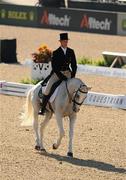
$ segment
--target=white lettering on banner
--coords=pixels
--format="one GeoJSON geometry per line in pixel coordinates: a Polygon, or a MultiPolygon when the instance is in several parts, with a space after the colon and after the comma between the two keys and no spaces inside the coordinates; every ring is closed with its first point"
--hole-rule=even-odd
{"type": "Polygon", "coordinates": [[[107,18],[105,18],[105,19],[101,21],[99,20],[94,17],[90,17],[87,15],[83,15],[83,17],[81,21],[80,27],[82,28],[93,29],[97,29],[109,31],[111,29],[111,25],[112,21],[107,18]]]}
{"type": "Polygon", "coordinates": [[[70,17],[67,17],[69,16],[65,14],[63,17],[59,17],[55,15],[57,14],[49,13],[48,12],[46,9],[43,13],[42,17],[41,18],[41,23],[44,24],[51,25],[60,26],[69,27],[70,23],[70,17]]]}
{"type": "Polygon", "coordinates": [[[110,30],[111,21],[107,20],[109,19],[107,18],[103,21],[96,20],[94,17],[89,17],[89,28],[92,29],[97,29],[106,30],[110,30]]]}
{"type": "Polygon", "coordinates": [[[69,27],[70,18],[66,15],[63,16],[65,17],[58,17],[54,14],[49,13],[48,19],[49,17],[48,21],[49,19],[49,24],[52,25],[60,26],[58,25],[63,26],[69,27]]]}

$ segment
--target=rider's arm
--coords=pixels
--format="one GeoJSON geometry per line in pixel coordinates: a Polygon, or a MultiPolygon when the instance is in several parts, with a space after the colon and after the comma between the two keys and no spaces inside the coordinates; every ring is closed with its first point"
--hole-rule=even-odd
{"type": "Polygon", "coordinates": [[[60,80],[67,80],[67,77],[61,73],[60,68],[59,70],[58,62],[60,59],[59,60],[55,54],[54,52],[52,58],[52,59],[51,63],[52,61],[52,69],[56,74],[58,76],[60,80]]]}
{"type": "Polygon", "coordinates": [[[72,68],[71,76],[72,78],[75,77],[77,69],[77,63],[75,54],[73,50],[71,52],[71,70],[72,68]]]}

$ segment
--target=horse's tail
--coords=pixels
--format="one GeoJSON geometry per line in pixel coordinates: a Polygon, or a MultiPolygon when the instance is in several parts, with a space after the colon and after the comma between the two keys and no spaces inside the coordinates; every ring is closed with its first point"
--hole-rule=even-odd
{"type": "Polygon", "coordinates": [[[28,92],[26,99],[26,102],[24,107],[24,111],[21,116],[22,121],[21,125],[24,126],[32,126],[33,122],[33,116],[34,116],[33,112],[34,114],[33,109],[32,100],[31,93],[32,95],[32,90],[31,88],[28,92]]]}

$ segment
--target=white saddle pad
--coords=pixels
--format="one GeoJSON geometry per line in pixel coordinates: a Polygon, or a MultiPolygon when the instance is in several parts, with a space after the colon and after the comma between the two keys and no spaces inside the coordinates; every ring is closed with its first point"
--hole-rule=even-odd
{"type": "MultiPolygon", "coordinates": [[[[52,103],[55,99],[57,95],[59,89],[59,85],[55,90],[51,97],[50,96],[49,102],[52,103]]],[[[42,87],[42,91],[44,94],[45,90],[46,86],[42,87]]]]}

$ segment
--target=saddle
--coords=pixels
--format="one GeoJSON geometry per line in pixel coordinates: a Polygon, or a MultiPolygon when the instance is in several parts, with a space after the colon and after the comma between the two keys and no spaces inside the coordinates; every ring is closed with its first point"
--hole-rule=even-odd
{"type": "MultiPolygon", "coordinates": [[[[53,101],[55,98],[57,94],[58,90],[58,86],[61,84],[62,80],[57,80],[59,81],[55,82],[51,88],[50,92],[48,96],[48,100],[51,102],[53,102],[53,101]]],[[[41,100],[42,100],[43,94],[46,87],[47,83],[44,82],[44,84],[42,81],[41,86],[41,87],[39,91],[38,95],[40,99],[41,100]]]]}

